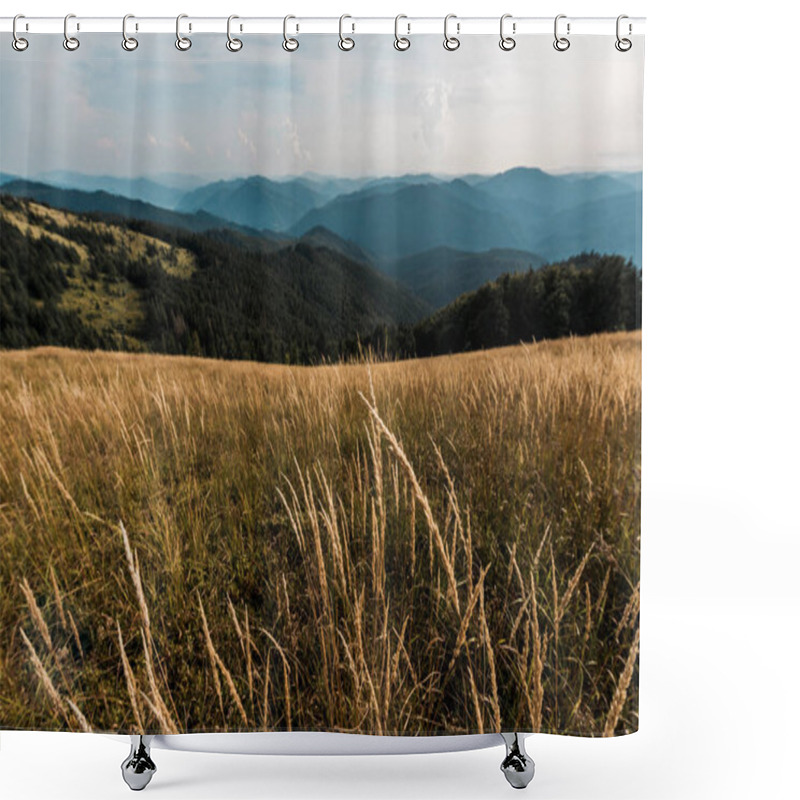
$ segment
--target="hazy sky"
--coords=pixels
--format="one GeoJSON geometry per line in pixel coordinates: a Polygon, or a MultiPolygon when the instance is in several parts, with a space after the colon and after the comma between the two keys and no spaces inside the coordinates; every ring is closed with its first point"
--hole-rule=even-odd
{"type": "Polygon", "coordinates": [[[171,34],[142,34],[137,51],[124,52],[118,34],[84,34],[77,52],[65,52],[60,35],[36,35],[24,54],[0,47],[0,170],[25,176],[58,169],[129,177],[174,172],[223,177],[257,174],[280,176],[307,172],[351,176],[430,172],[447,174],[494,173],[516,166],[538,166],[548,171],[641,170],[642,47],[621,55],[613,48],[614,36],[575,36],[567,53],[556,53],[549,37],[521,37],[514,52],[501,52],[497,36],[464,36],[459,51],[445,52],[440,36],[416,35],[408,52],[396,52],[390,35],[360,35],[352,52],[340,52],[335,35],[301,35],[299,51],[284,53],[278,36],[245,36],[242,52],[229,54],[220,35],[197,35],[189,52],[177,52],[171,34]]]}

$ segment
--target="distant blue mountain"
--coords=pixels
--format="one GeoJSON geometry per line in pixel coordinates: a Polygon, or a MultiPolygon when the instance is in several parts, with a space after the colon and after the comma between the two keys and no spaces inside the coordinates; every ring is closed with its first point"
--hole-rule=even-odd
{"type": "Polygon", "coordinates": [[[515,168],[499,174],[475,184],[475,187],[506,204],[521,201],[550,211],[572,208],[584,203],[615,196],[629,192],[632,187],[616,178],[603,174],[589,174],[583,177],[553,175],[536,168],[515,168]]]}
{"type": "Polygon", "coordinates": [[[34,181],[66,189],[76,189],[87,192],[101,191],[131,199],[139,200],[168,209],[174,209],[186,190],[166,185],[144,177],[127,179],[113,176],[90,175],[68,171],[52,171],[35,175],[34,181]]]}
{"type": "MultiPolygon", "coordinates": [[[[147,209],[128,208],[150,220],[166,209],[194,218],[191,224],[211,223],[248,231],[281,232],[284,239],[313,235],[317,239],[336,235],[339,251],[359,260],[356,250],[376,266],[385,268],[406,257],[428,253],[422,260],[435,270],[430,254],[439,248],[466,253],[509,250],[531,253],[546,260],[560,260],[583,250],[620,253],[641,266],[640,226],[642,197],[642,173],[634,172],[550,174],[538,168],[517,167],[495,175],[470,174],[454,179],[428,174],[411,174],[393,177],[349,178],[311,174],[275,179],[258,176],[215,181],[185,190],[196,177],[167,174],[128,180],[105,176],[89,176],[68,172],[48,173],[62,188],[103,193],[90,202],[91,210],[104,210],[109,203],[123,215],[125,205],[111,196],[149,204],[147,209]]],[[[0,182],[12,183],[18,178],[3,172],[0,182]]],[[[83,200],[74,199],[82,210],[90,210],[83,200]]],[[[58,206],[58,199],[45,200],[58,206]]]]}
{"type": "Polygon", "coordinates": [[[474,175],[445,182],[425,175],[422,183],[409,183],[409,178],[378,181],[310,210],[288,230],[295,236],[320,225],[389,261],[439,247],[474,252],[509,248],[533,252],[549,260],[565,258],[583,249],[621,253],[641,265],[641,245],[638,235],[641,202],[640,173],[628,177],[597,174],[558,176],[533,168],[518,168],[490,177],[474,175]],[[584,247],[576,249],[575,242],[584,242],[584,247]]]}
{"type": "Polygon", "coordinates": [[[548,222],[548,232],[539,239],[536,250],[550,262],[564,258],[566,253],[577,253],[593,250],[602,253],[614,253],[630,259],[640,267],[642,263],[641,234],[642,196],[638,191],[582,204],[573,208],[565,209],[551,216],[548,222]]]}
{"type": "Polygon", "coordinates": [[[363,178],[346,178],[320,175],[313,173],[307,173],[299,176],[275,179],[277,183],[294,183],[304,186],[317,195],[321,203],[327,202],[342,194],[346,194],[362,188],[371,179],[363,178]]]}
{"type": "Polygon", "coordinates": [[[438,247],[379,266],[383,272],[412,289],[416,294],[436,309],[448,304],[464,293],[473,291],[507,273],[511,274],[537,268],[545,262],[540,255],[520,250],[498,249],[475,253],[457,250],[447,247],[438,247]]]}
{"type": "Polygon", "coordinates": [[[145,220],[197,232],[203,232],[215,229],[226,228],[278,244],[282,242],[279,237],[266,231],[260,231],[225,220],[202,211],[192,214],[176,212],[137,200],[101,191],[88,192],[75,189],[67,189],[33,181],[17,180],[0,185],[0,191],[21,198],[28,198],[58,208],[81,213],[93,212],[131,219],[145,220]]]}
{"type": "Polygon", "coordinates": [[[446,246],[469,251],[487,250],[496,247],[524,247],[526,236],[516,221],[497,211],[492,210],[484,197],[470,193],[470,187],[462,182],[402,186],[387,191],[382,187],[369,187],[349,195],[341,196],[319,208],[311,210],[289,229],[292,234],[299,235],[314,227],[322,226],[382,256],[393,258],[401,257],[439,246],[446,246]]]}
{"type": "Polygon", "coordinates": [[[201,210],[256,229],[286,230],[311,209],[325,200],[323,192],[316,189],[311,181],[303,180],[275,181],[259,176],[252,176],[247,178],[216,182],[199,188],[186,194],[176,206],[176,210],[193,213],[201,210]]]}

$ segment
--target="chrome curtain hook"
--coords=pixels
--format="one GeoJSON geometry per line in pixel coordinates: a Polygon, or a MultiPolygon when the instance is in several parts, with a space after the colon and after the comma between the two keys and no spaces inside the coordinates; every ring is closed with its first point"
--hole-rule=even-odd
{"type": "Polygon", "coordinates": [[[182,36],[180,29],[181,20],[188,18],[188,14],[179,14],[176,19],[176,40],[175,45],[178,50],[185,51],[191,48],[192,42],[190,38],[182,36]]]}
{"type": "Polygon", "coordinates": [[[128,14],[123,17],[122,28],[122,35],[123,37],[121,45],[125,50],[130,52],[135,50],[139,44],[137,39],[127,35],[127,20],[136,18],[132,14],[128,14]]]}
{"type": "Polygon", "coordinates": [[[229,15],[227,22],[227,36],[226,47],[231,52],[237,52],[241,50],[243,46],[243,40],[233,37],[231,30],[231,24],[234,19],[239,19],[238,15],[229,15]]]}
{"type": "Polygon", "coordinates": [[[285,51],[289,52],[293,52],[299,48],[299,40],[288,36],[288,25],[289,21],[297,18],[292,15],[288,15],[284,18],[283,29],[283,41],[282,46],[285,51]]]}
{"type": "MultiPolygon", "coordinates": [[[[617,17],[616,26],[616,37],[615,48],[621,52],[626,52],[630,50],[632,46],[632,41],[628,38],[622,38],[620,34],[621,22],[624,19],[629,19],[628,15],[621,15],[617,17]]],[[[632,27],[629,22],[628,28],[629,35],[632,31],[632,27]]]]}
{"type": "MultiPolygon", "coordinates": [[[[395,37],[394,46],[397,51],[404,51],[409,49],[411,45],[410,39],[406,37],[401,37],[399,34],[399,23],[401,19],[407,19],[407,15],[401,14],[395,18],[395,37]]],[[[410,34],[410,23],[407,23],[407,33],[410,34]]]]}
{"type": "MultiPolygon", "coordinates": [[[[563,52],[569,49],[571,43],[568,38],[559,35],[559,20],[568,18],[565,14],[560,14],[555,17],[554,26],[554,48],[560,52],[563,52]]],[[[570,24],[568,21],[566,32],[568,35],[570,32],[570,24]]]]}
{"type": "MultiPolygon", "coordinates": [[[[345,19],[352,19],[351,15],[345,14],[340,17],[339,24],[339,40],[338,45],[341,50],[346,51],[352,50],[355,46],[355,42],[353,38],[344,36],[343,31],[343,24],[345,19]]],[[[354,22],[350,24],[353,32],[354,32],[355,28],[354,22]]]]}
{"type": "MultiPolygon", "coordinates": [[[[444,38],[443,47],[449,51],[456,51],[460,46],[460,40],[455,36],[450,36],[448,32],[449,19],[457,19],[456,14],[447,14],[444,20],[444,38]]],[[[460,24],[457,22],[456,31],[458,33],[460,29],[460,24]]]]}
{"type": "Polygon", "coordinates": [[[76,14],[67,14],[64,19],[64,39],[63,46],[66,50],[71,51],[77,50],[80,45],[78,38],[70,36],[68,32],[68,24],[69,20],[75,18],[76,14]]]}
{"type": "MultiPolygon", "coordinates": [[[[503,14],[500,20],[500,40],[499,45],[502,50],[507,51],[513,50],[516,45],[516,41],[513,37],[504,35],[504,24],[506,19],[512,19],[512,14],[503,14]]],[[[515,24],[513,24],[512,31],[515,32],[515,24]]]]}
{"type": "Polygon", "coordinates": [[[28,40],[19,36],[17,32],[17,23],[19,19],[25,19],[24,15],[19,14],[13,17],[12,32],[13,37],[12,42],[12,46],[16,51],[21,52],[27,49],[29,44],[28,40]]]}

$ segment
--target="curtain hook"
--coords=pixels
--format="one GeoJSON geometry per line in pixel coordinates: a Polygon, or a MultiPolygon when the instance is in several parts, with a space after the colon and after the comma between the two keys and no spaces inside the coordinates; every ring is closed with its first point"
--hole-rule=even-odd
{"type": "MultiPolygon", "coordinates": [[[[453,14],[447,14],[444,20],[444,38],[443,47],[449,51],[456,51],[460,46],[460,40],[455,36],[449,36],[448,31],[448,24],[450,19],[457,19],[457,15],[453,14]]],[[[458,33],[460,29],[460,23],[457,23],[456,33],[458,33]]]]}
{"type": "MultiPolygon", "coordinates": [[[[507,51],[513,50],[516,45],[516,41],[513,37],[504,35],[504,24],[506,19],[512,19],[512,14],[503,14],[500,20],[500,40],[499,45],[502,50],[507,51]]],[[[512,31],[515,32],[515,22],[512,27],[512,31]]]]}
{"type": "MultiPolygon", "coordinates": [[[[568,18],[565,14],[560,14],[555,17],[554,26],[554,48],[560,52],[563,52],[569,49],[571,42],[564,36],[560,36],[558,30],[559,24],[559,20],[568,18]]],[[[570,24],[568,21],[566,33],[570,34],[570,24]]]]}
{"type": "Polygon", "coordinates": [[[15,50],[19,52],[26,50],[29,45],[28,40],[19,36],[17,32],[17,20],[26,18],[21,13],[13,17],[12,32],[13,36],[12,45],[15,50]]]}
{"type": "MultiPolygon", "coordinates": [[[[630,50],[632,46],[632,41],[628,38],[621,38],[620,33],[620,24],[623,19],[629,19],[628,15],[621,15],[617,18],[616,25],[616,37],[615,48],[621,52],[626,52],[630,50]]],[[[628,26],[629,30],[629,34],[633,31],[630,22],[628,26]]]]}
{"type": "Polygon", "coordinates": [[[231,30],[231,24],[233,19],[239,19],[238,15],[229,15],[227,22],[227,36],[226,47],[231,52],[237,52],[241,50],[243,46],[243,40],[233,37],[231,30]]]}
{"type": "Polygon", "coordinates": [[[77,15],[69,13],[64,17],[64,39],[63,46],[66,50],[71,51],[77,50],[80,45],[79,38],[70,36],[68,32],[68,22],[71,18],[75,18],[77,15]]]}
{"type": "MultiPolygon", "coordinates": [[[[350,37],[344,37],[343,32],[343,24],[345,19],[352,19],[351,15],[345,14],[340,17],[339,24],[339,40],[338,45],[341,50],[345,51],[349,51],[353,49],[355,45],[354,39],[350,37]]],[[[354,23],[351,23],[353,33],[355,29],[354,23]]]]}
{"type": "MultiPolygon", "coordinates": [[[[407,19],[407,15],[401,14],[395,18],[395,37],[394,46],[397,51],[404,51],[409,49],[411,45],[410,39],[405,37],[400,37],[399,32],[399,21],[402,19],[407,19]]],[[[408,32],[410,35],[410,23],[407,23],[408,32]]]]}
{"type": "Polygon", "coordinates": [[[288,15],[284,18],[283,29],[283,41],[282,45],[284,50],[288,52],[293,52],[299,48],[299,43],[298,39],[289,37],[288,34],[288,22],[292,19],[296,19],[296,17],[292,15],[288,15]]]}
{"type": "Polygon", "coordinates": [[[188,14],[179,14],[176,19],[176,40],[175,45],[178,50],[183,51],[190,49],[192,45],[192,41],[190,38],[182,36],[180,29],[180,23],[182,19],[188,18],[188,14]]]}
{"type": "Polygon", "coordinates": [[[135,18],[133,14],[128,14],[123,17],[122,26],[122,35],[123,37],[121,46],[128,52],[134,51],[138,46],[138,39],[127,36],[127,20],[135,18]]]}

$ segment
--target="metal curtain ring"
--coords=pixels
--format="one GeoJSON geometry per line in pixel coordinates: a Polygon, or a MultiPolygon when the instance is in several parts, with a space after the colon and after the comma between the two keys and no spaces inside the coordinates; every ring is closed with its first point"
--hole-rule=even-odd
{"type": "MultiPolygon", "coordinates": [[[[513,50],[516,45],[516,41],[513,37],[504,35],[504,24],[506,19],[512,18],[512,14],[503,14],[500,20],[500,40],[499,45],[502,50],[507,51],[513,50]]],[[[515,23],[511,30],[515,32],[515,23]]]]}
{"type": "Polygon", "coordinates": [[[137,39],[127,35],[127,20],[135,17],[131,14],[128,14],[123,17],[122,28],[122,48],[129,52],[135,50],[139,44],[137,39]]]}
{"type": "MultiPolygon", "coordinates": [[[[560,14],[555,17],[554,26],[554,48],[560,52],[563,52],[569,49],[571,42],[565,37],[559,35],[558,26],[559,20],[568,18],[565,14],[560,14]]],[[[570,23],[567,23],[567,35],[570,31],[570,23]]]]}
{"type": "MultiPolygon", "coordinates": [[[[345,14],[340,17],[339,24],[339,39],[338,46],[343,51],[351,51],[355,46],[355,42],[353,38],[343,36],[343,24],[345,19],[352,19],[351,15],[345,14]]],[[[351,23],[352,29],[354,32],[355,28],[353,23],[351,23]]]]}
{"type": "Polygon", "coordinates": [[[80,41],[75,37],[70,36],[68,32],[68,20],[77,16],[74,14],[67,14],[64,19],[64,39],[63,46],[66,50],[71,51],[77,50],[80,45],[80,41]]]}
{"type": "MultiPolygon", "coordinates": [[[[616,25],[616,37],[615,48],[621,52],[626,52],[630,50],[632,46],[632,41],[628,38],[622,38],[620,35],[620,24],[623,19],[628,19],[628,15],[621,15],[617,18],[616,25]]],[[[629,23],[629,34],[631,31],[631,27],[629,23]]]]}
{"type": "MultiPolygon", "coordinates": [[[[455,36],[449,36],[448,31],[448,24],[450,19],[457,19],[456,14],[447,14],[444,20],[444,38],[443,47],[449,51],[456,51],[460,46],[460,40],[455,36]]],[[[456,33],[458,33],[461,25],[457,23],[456,33]]]]}
{"type": "MultiPolygon", "coordinates": [[[[402,19],[407,19],[406,15],[402,14],[395,17],[395,37],[394,46],[397,51],[404,51],[409,49],[411,45],[410,39],[399,35],[399,21],[402,19]]],[[[410,24],[407,22],[408,33],[410,33],[410,24]]]]}
{"type": "Polygon", "coordinates": [[[23,15],[19,14],[13,17],[12,32],[13,37],[12,42],[12,47],[19,52],[26,50],[29,45],[28,40],[19,36],[17,32],[17,21],[26,17],[23,15]]]}
{"type": "Polygon", "coordinates": [[[242,40],[232,36],[231,28],[231,24],[234,19],[239,19],[238,15],[229,15],[227,22],[227,36],[226,47],[231,52],[237,52],[241,50],[243,46],[242,40]]]}
{"type": "Polygon", "coordinates": [[[289,52],[293,52],[299,48],[299,43],[298,39],[289,37],[288,34],[288,22],[292,19],[296,19],[296,17],[292,15],[288,15],[284,18],[283,29],[283,41],[282,46],[285,51],[289,52]]]}
{"type": "Polygon", "coordinates": [[[181,19],[189,18],[187,14],[179,14],[176,19],[176,40],[175,45],[178,50],[183,51],[190,49],[192,45],[192,41],[190,38],[182,36],[180,29],[180,25],[181,19]]]}

